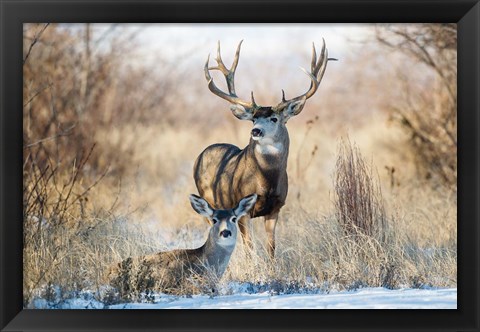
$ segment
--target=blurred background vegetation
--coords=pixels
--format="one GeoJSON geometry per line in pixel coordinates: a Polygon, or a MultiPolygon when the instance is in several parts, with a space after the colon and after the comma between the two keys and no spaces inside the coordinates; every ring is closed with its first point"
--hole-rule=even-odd
{"type": "Polygon", "coordinates": [[[279,292],[313,283],[327,289],[367,286],[401,287],[456,286],[457,189],[456,24],[346,25],[302,25],[283,28],[276,26],[198,26],[59,24],[24,24],[23,136],[24,218],[24,303],[31,307],[35,296],[58,299],[58,295],[90,288],[101,294],[103,270],[110,264],[126,257],[176,247],[193,247],[203,242],[207,226],[190,208],[187,195],[196,192],[191,172],[196,157],[206,146],[221,141],[244,147],[248,142],[251,124],[237,120],[228,110],[228,105],[208,91],[202,70],[208,53],[215,53],[216,39],[222,39],[222,55],[227,65],[232,60],[236,44],[245,37],[236,78],[238,95],[247,97],[252,89],[259,104],[277,104],[283,88],[290,97],[304,92],[310,80],[296,68],[309,65],[311,42],[325,37],[330,56],[340,61],[330,62],[318,93],[308,101],[303,113],[288,122],[291,141],[288,169],[290,187],[287,202],[280,216],[276,265],[269,265],[262,247],[263,223],[253,219],[251,227],[256,239],[254,259],[246,261],[240,240],[225,279],[267,285],[279,292]]]}

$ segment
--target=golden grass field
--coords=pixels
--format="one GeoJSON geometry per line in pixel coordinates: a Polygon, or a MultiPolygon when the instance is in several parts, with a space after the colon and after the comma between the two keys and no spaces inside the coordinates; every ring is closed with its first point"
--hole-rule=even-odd
{"type": "MultiPolygon", "coordinates": [[[[289,190],[286,204],[281,211],[276,233],[277,245],[275,262],[270,262],[265,251],[265,232],[262,218],[252,219],[250,226],[255,248],[248,259],[240,235],[226,274],[220,281],[228,293],[229,282],[234,281],[263,285],[272,292],[299,291],[315,287],[327,291],[333,289],[350,289],[364,286],[403,287],[455,287],[457,280],[457,191],[426,178],[419,165],[418,154],[409,143],[411,135],[394,121],[385,105],[392,99],[379,100],[376,88],[382,86],[382,80],[373,81],[370,85],[347,89],[360,97],[345,99],[345,91],[336,91],[336,85],[349,80],[348,73],[362,74],[357,67],[344,73],[336,62],[327,69],[325,89],[309,102],[302,113],[289,121],[290,151],[288,162],[289,190]],[[335,180],[341,143],[355,147],[370,172],[367,181],[373,185],[378,203],[384,206],[382,236],[346,233],[337,217],[335,180]],[[364,99],[373,105],[371,111],[350,116],[349,110],[364,99]],[[334,106],[339,108],[338,118],[331,114],[334,106]]],[[[24,304],[28,307],[34,297],[48,297],[54,287],[59,286],[65,294],[76,290],[91,289],[101,294],[103,273],[112,264],[125,258],[175,248],[192,248],[202,245],[209,226],[191,208],[187,195],[197,192],[193,179],[194,160],[208,145],[219,142],[234,144],[242,148],[248,144],[251,123],[237,120],[229,113],[227,102],[216,100],[204,86],[196,87],[192,93],[200,98],[199,107],[211,104],[201,115],[201,120],[183,122],[183,114],[195,107],[195,102],[181,102],[167,121],[149,113],[171,104],[168,98],[162,103],[148,107],[142,114],[147,120],[134,117],[112,122],[102,122],[100,109],[115,109],[141,99],[141,89],[127,94],[123,103],[119,83],[108,76],[113,67],[102,64],[105,85],[90,104],[92,114],[58,110],[57,121],[65,126],[74,113],[84,125],[75,127],[74,131],[85,132],[86,136],[67,135],[24,149],[24,304]],[[91,149],[91,143],[96,144],[89,159],[77,151],[91,149]]],[[[32,121],[58,99],[72,97],[58,88],[28,103],[24,111],[24,127],[25,147],[41,138],[41,129],[30,135],[30,126],[45,127],[45,121],[32,121]]],[[[34,64],[42,60],[33,53],[23,75],[32,77],[25,89],[25,99],[43,83],[30,74],[40,70],[34,64]]],[[[48,27],[43,38],[58,39],[61,46],[63,38],[76,38],[55,27],[48,27]]],[[[387,91],[382,95],[395,96],[399,91],[387,91]]],[[[50,77],[63,76],[60,69],[50,77]]],[[[75,96],[76,84],[70,92],[75,96]]],[[[386,89],[398,86],[386,84],[386,89]]],[[[72,107],[65,101],[66,110],[72,107]]],[[[202,62],[197,69],[203,71],[202,62]]]]}

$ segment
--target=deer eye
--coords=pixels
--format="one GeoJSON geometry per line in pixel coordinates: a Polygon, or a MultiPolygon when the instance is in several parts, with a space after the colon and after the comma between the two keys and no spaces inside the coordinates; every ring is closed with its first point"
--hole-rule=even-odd
{"type": "Polygon", "coordinates": [[[212,221],[214,224],[218,222],[219,221],[215,218],[212,218],[212,221]]]}
{"type": "Polygon", "coordinates": [[[279,120],[277,118],[273,117],[270,119],[273,123],[275,123],[279,120]]]}
{"type": "Polygon", "coordinates": [[[231,221],[235,223],[236,223],[237,219],[236,217],[232,217],[231,221]]]}

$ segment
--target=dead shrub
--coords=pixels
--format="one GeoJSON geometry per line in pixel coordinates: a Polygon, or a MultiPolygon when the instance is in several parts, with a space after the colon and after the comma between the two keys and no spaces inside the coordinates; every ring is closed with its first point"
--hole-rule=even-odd
{"type": "Polygon", "coordinates": [[[349,140],[342,139],[339,146],[338,154],[334,178],[335,203],[335,212],[337,220],[340,224],[347,235],[354,235],[361,233],[370,236],[374,236],[383,235],[386,224],[386,218],[381,189],[372,166],[367,164],[361,154],[357,147],[353,147],[349,140]]]}
{"type": "Polygon", "coordinates": [[[81,159],[72,161],[70,172],[60,171],[58,165],[51,160],[47,160],[45,166],[41,167],[34,161],[24,163],[23,178],[23,252],[24,276],[23,280],[24,300],[28,302],[37,288],[47,284],[60,285],[83,285],[86,279],[84,271],[79,270],[80,266],[76,262],[81,252],[75,252],[75,238],[81,239],[83,232],[96,226],[97,221],[91,217],[87,217],[86,208],[89,193],[105,175],[105,173],[100,176],[95,181],[87,183],[82,180],[85,166],[93,150],[93,146],[81,159]]]}
{"type": "MultiPolygon", "coordinates": [[[[159,112],[153,112],[162,102],[174,80],[159,83],[159,79],[146,79],[148,68],[128,66],[125,59],[134,52],[134,33],[114,25],[99,34],[97,29],[102,27],[90,25],[24,24],[23,85],[23,212],[24,299],[26,306],[39,290],[50,285],[59,285],[63,294],[86,287],[98,288],[101,272],[104,266],[120,255],[136,253],[144,249],[142,243],[133,249],[123,242],[120,246],[114,237],[122,239],[129,237],[111,225],[118,224],[117,207],[119,192],[114,188],[119,186],[122,176],[131,169],[129,159],[135,147],[123,144],[123,140],[105,142],[97,141],[98,133],[108,132],[119,123],[140,123],[150,121],[159,112]],[[101,179],[110,185],[103,186],[105,201],[113,201],[112,205],[99,207],[90,199],[90,195],[101,179]],[[114,245],[104,239],[113,239],[114,245]]],[[[137,240],[141,241],[146,236],[134,231],[130,236],[138,235],[137,240]]]]}
{"type": "Polygon", "coordinates": [[[417,159],[417,167],[423,178],[436,185],[440,184],[456,192],[457,182],[457,29],[456,24],[443,24],[383,25],[376,27],[376,38],[383,46],[400,51],[408,58],[403,60],[397,78],[401,82],[400,95],[386,105],[390,112],[393,119],[410,135],[410,144],[417,159]],[[412,61],[415,65],[423,68],[422,77],[411,77],[406,75],[403,67],[407,61],[412,61]]]}
{"type": "Polygon", "coordinates": [[[129,302],[137,301],[154,300],[154,294],[162,293],[179,296],[191,296],[194,294],[207,294],[212,297],[219,295],[218,285],[221,285],[220,279],[212,269],[206,265],[200,265],[196,262],[191,262],[185,261],[184,252],[177,250],[172,251],[159,253],[145,256],[129,257],[120,262],[109,267],[106,272],[104,281],[113,287],[117,299],[129,302]]]}
{"type": "Polygon", "coordinates": [[[89,174],[95,176],[109,166],[111,174],[118,178],[131,170],[129,158],[135,149],[132,144],[126,144],[122,139],[97,142],[99,133],[111,133],[112,129],[126,124],[164,123],[167,96],[176,88],[175,66],[162,66],[162,58],[158,57],[158,67],[163,69],[170,80],[165,80],[145,66],[131,66],[127,60],[135,57],[136,32],[114,24],[103,32],[101,26],[92,24],[64,26],[56,24],[25,24],[24,29],[23,100],[23,135],[24,147],[29,149],[35,158],[24,157],[26,163],[36,162],[42,170],[48,158],[57,161],[59,170],[70,165],[63,163],[61,157],[72,156],[79,158],[85,147],[98,143],[88,162],[89,174]]]}

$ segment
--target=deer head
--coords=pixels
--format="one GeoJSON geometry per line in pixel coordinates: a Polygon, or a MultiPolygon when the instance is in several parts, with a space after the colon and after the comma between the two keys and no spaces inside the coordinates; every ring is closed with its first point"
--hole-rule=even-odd
{"type": "Polygon", "coordinates": [[[216,244],[222,246],[231,246],[236,244],[237,228],[236,224],[239,219],[248,213],[255,203],[257,199],[257,194],[252,194],[247,196],[240,200],[235,208],[226,210],[216,209],[212,208],[208,202],[199,196],[192,194],[190,196],[190,202],[193,209],[199,214],[209,219],[209,220],[212,225],[209,232],[208,241],[211,241],[216,244]]]}

